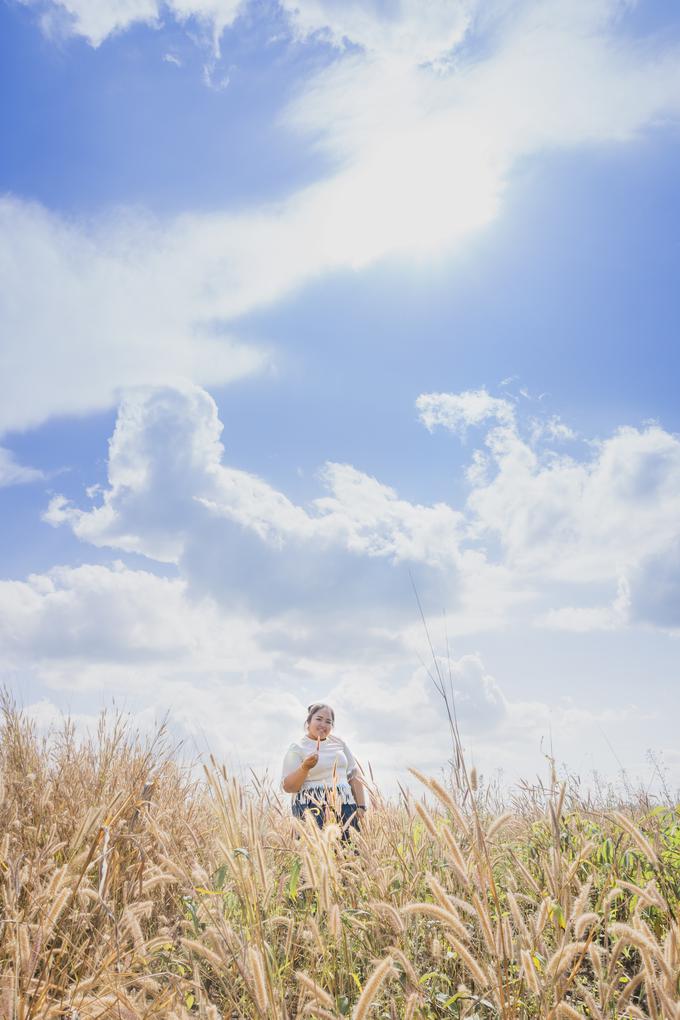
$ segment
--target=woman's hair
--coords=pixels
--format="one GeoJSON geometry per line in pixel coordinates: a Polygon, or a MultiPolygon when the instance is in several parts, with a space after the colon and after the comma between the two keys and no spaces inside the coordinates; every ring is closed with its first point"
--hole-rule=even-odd
{"type": "Polygon", "coordinates": [[[332,723],[334,726],[335,720],[334,711],[331,706],[325,703],[312,703],[308,708],[308,713],[306,718],[305,725],[308,726],[312,718],[316,712],[323,708],[326,708],[330,714],[332,723]]]}

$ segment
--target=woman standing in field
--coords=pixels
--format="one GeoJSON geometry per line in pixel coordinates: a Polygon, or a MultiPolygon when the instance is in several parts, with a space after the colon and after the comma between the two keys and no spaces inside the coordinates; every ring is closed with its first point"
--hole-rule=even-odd
{"type": "Polygon", "coordinates": [[[356,761],[346,744],[331,732],[335,721],[333,708],[323,703],[315,703],[309,706],[305,726],[305,735],[297,742],[290,745],[284,759],[282,774],[282,786],[284,791],[293,795],[292,810],[295,817],[301,818],[310,811],[320,828],[328,820],[336,821],[341,825],[344,839],[348,838],[350,825],[358,829],[358,818],[366,809],[364,788],[356,761]]]}

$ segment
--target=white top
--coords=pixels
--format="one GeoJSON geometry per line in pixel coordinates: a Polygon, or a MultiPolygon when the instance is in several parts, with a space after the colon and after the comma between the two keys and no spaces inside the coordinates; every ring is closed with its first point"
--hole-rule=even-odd
{"type": "MultiPolygon", "coordinates": [[[[350,750],[342,739],[332,734],[320,741],[319,752],[319,759],[315,767],[309,771],[307,778],[295,797],[299,798],[319,796],[329,789],[336,789],[343,803],[353,803],[354,799],[348,780],[357,770],[358,766],[350,750]]],[[[316,740],[305,735],[297,742],[291,744],[286,752],[282,769],[282,780],[301,765],[303,760],[316,752],[316,740]]]]}

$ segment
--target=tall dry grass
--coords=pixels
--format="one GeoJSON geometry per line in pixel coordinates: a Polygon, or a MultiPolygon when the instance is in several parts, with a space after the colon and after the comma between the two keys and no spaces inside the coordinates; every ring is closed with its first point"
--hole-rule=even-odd
{"type": "Polygon", "coordinates": [[[594,805],[555,783],[525,793],[505,812],[479,790],[474,776],[444,784],[419,774],[413,778],[419,793],[376,803],[350,847],[342,846],[337,828],[293,823],[285,800],[264,785],[245,789],[214,765],[199,782],[179,766],[163,738],[145,745],[115,719],[88,742],[78,742],[69,727],[43,742],[23,715],[5,701],[0,746],[0,1019],[5,1020],[188,1018],[373,1018],[612,1018],[679,1018],[680,934],[680,816],[674,806],[594,805]]]}

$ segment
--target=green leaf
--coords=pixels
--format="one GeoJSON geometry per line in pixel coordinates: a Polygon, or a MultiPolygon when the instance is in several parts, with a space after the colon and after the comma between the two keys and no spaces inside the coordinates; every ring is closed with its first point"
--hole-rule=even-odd
{"type": "Polygon", "coordinates": [[[560,904],[555,902],[551,907],[549,911],[550,918],[553,923],[557,922],[558,925],[562,930],[566,930],[566,920],[564,912],[560,904]]]}
{"type": "Polygon", "coordinates": [[[196,906],[190,896],[186,896],[182,898],[194,929],[195,934],[200,934],[201,930],[201,926],[197,915],[196,906]]]}
{"type": "Polygon", "coordinates": [[[606,838],[602,843],[598,851],[598,859],[600,863],[611,864],[613,859],[613,843],[610,838],[606,838]]]}
{"type": "Polygon", "coordinates": [[[452,995],[448,998],[444,1004],[445,1008],[449,1008],[456,1002],[460,999],[467,999],[471,997],[462,991],[458,991],[452,995]]]}
{"type": "Polygon", "coordinates": [[[218,868],[213,877],[213,886],[217,889],[222,890],[225,883],[228,869],[225,863],[218,868]]]}

